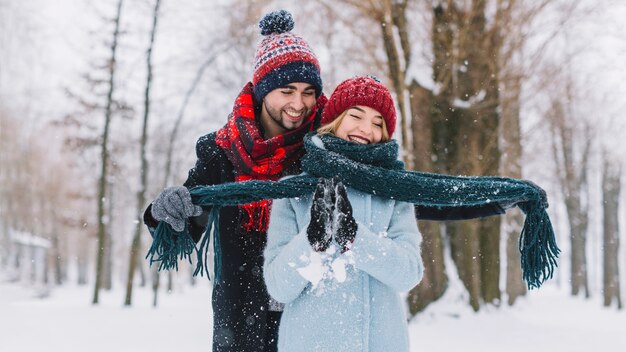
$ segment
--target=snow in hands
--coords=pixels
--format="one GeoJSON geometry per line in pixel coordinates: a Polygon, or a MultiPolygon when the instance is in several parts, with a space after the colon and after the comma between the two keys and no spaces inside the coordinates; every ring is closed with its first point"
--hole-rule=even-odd
{"type": "Polygon", "coordinates": [[[356,234],[357,224],[352,215],[352,208],[348,199],[346,189],[340,181],[333,179],[321,179],[316,188],[311,209],[311,219],[307,231],[307,236],[314,251],[307,255],[300,256],[300,265],[293,263],[289,264],[298,271],[302,277],[312,283],[312,289],[319,293],[330,284],[343,282],[347,279],[348,265],[354,265],[354,258],[349,250],[356,234]]]}
{"type": "Polygon", "coordinates": [[[327,290],[332,289],[336,287],[347,280],[349,272],[354,270],[354,257],[351,252],[340,254],[335,245],[332,245],[323,252],[312,251],[310,254],[300,256],[299,263],[289,263],[303,278],[311,283],[310,291],[316,295],[321,295],[327,290]]]}

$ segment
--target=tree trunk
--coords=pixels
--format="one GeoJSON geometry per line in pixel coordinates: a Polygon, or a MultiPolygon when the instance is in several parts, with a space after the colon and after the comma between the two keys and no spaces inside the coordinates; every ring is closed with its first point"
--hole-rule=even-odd
{"type": "Polygon", "coordinates": [[[474,311],[479,311],[481,304],[481,267],[480,244],[479,225],[478,221],[464,221],[460,222],[449,222],[446,226],[448,239],[450,243],[451,254],[457,270],[460,279],[466,288],[469,295],[469,303],[474,311]]]}
{"type": "MultiPolygon", "coordinates": [[[[424,277],[420,283],[410,291],[407,299],[411,316],[415,315],[442,296],[448,284],[448,278],[445,271],[444,248],[440,222],[419,221],[418,225],[423,237],[421,249],[424,266],[424,277]]],[[[433,99],[431,92],[420,86],[414,79],[410,88],[412,119],[412,128],[415,169],[420,171],[429,172],[434,171],[432,155],[432,134],[430,109],[433,99]]]]}
{"type": "Polygon", "coordinates": [[[380,25],[384,48],[387,58],[388,67],[393,89],[395,92],[399,111],[400,123],[400,130],[404,155],[404,160],[408,168],[413,168],[412,147],[410,143],[407,114],[407,105],[405,97],[406,91],[405,77],[406,73],[406,63],[400,62],[402,57],[406,58],[410,54],[407,40],[405,36],[403,42],[400,37],[401,47],[398,48],[396,37],[393,30],[397,29],[406,31],[406,28],[398,28],[397,24],[404,25],[406,21],[401,21],[405,17],[406,3],[399,1],[394,1],[395,5],[389,0],[382,0],[382,11],[380,14],[380,25]],[[399,49],[402,49],[405,55],[400,55],[399,49]]]}
{"type": "Polygon", "coordinates": [[[55,227],[51,236],[52,248],[50,252],[53,269],[54,277],[54,284],[59,286],[63,283],[64,279],[63,275],[61,255],[62,252],[60,246],[60,236],[58,230],[55,227]]]}
{"type": "MultiPolygon", "coordinates": [[[[129,266],[124,305],[128,306],[132,304],[132,295],[134,276],[137,269],[138,261],[138,254],[141,248],[141,234],[143,227],[142,215],[145,208],[145,195],[147,186],[148,168],[148,161],[146,155],[146,149],[148,137],[147,128],[150,110],[150,91],[152,84],[152,54],[158,21],[160,0],[156,0],[153,15],[153,20],[149,45],[146,58],[147,66],[147,77],[144,98],[144,113],[142,133],[140,144],[140,161],[141,165],[140,172],[140,188],[137,194],[137,214],[135,231],[130,251],[129,266]]],[[[143,281],[145,285],[145,278],[142,272],[143,281]]]]}
{"type": "MultiPolygon", "coordinates": [[[[447,7],[438,6],[434,8],[433,34],[433,51],[435,59],[433,66],[434,78],[440,90],[432,107],[436,165],[435,171],[456,175],[493,175],[498,173],[500,154],[498,147],[499,103],[499,82],[498,59],[500,44],[497,28],[490,30],[486,29],[485,0],[475,0],[469,10],[457,9],[454,4],[448,3],[447,7]]],[[[447,223],[446,227],[453,259],[460,277],[470,295],[469,302],[473,309],[478,310],[482,302],[496,304],[500,302],[499,269],[500,218],[447,223]]]]}
{"type": "MultiPolygon", "coordinates": [[[[78,273],[77,281],[78,285],[86,285],[88,282],[88,274],[89,266],[88,268],[89,259],[88,252],[88,247],[91,243],[90,239],[85,238],[81,238],[78,242],[79,248],[79,252],[77,255],[77,275],[78,273]]],[[[96,304],[97,302],[93,303],[96,304]]]]}
{"type": "Polygon", "coordinates": [[[112,290],[113,272],[113,221],[114,199],[114,195],[113,184],[109,181],[108,194],[109,192],[108,201],[108,219],[107,228],[104,247],[104,257],[103,278],[102,287],[106,290],[112,290]]]}
{"type": "Polygon", "coordinates": [[[120,29],[120,22],[123,0],[119,0],[115,20],[115,27],[112,39],[111,50],[111,56],[109,64],[109,87],[107,97],[105,112],[105,123],[101,143],[101,166],[98,193],[98,206],[97,221],[98,225],[97,240],[97,255],[96,270],[94,292],[92,303],[99,304],[99,292],[101,288],[104,259],[104,247],[106,232],[105,205],[107,190],[107,170],[109,155],[108,146],[109,132],[109,128],[112,115],[114,84],[116,69],[116,54],[120,29]]]}
{"type": "MultiPolygon", "coordinates": [[[[476,117],[479,117],[479,144],[480,152],[477,156],[477,160],[480,170],[478,175],[495,175],[499,173],[501,153],[499,148],[500,100],[500,83],[499,58],[501,46],[500,28],[494,25],[491,29],[486,29],[486,6],[484,1],[477,1],[478,4],[474,10],[475,14],[474,25],[470,31],[471,34],[480,33],[472,40],[483,44],[482,48],[468,43],[469,47],[474,49],[473,54],[476,60],[481,62],[481,70],[477,70],[476,82],[478,89],[474,89],[474,97],[479,99],[482,91],[485,97],[477,102],[475,108],[476,117]]],[[[499,305],[501,294],[499,286],[500,270],[500,233],[501,217],[498,216],[480,220],[481,242],[481,264],[482,297],[485,303],[499,305]]]]}
{"type": "MultiPolygon", "coordinates": [[[[501,123],[501,142],[502,147],[501,166],[501,174],[506,177],[522,179],[522,168],[521,163],[522,153],[520,119],[521,76],[517,75],[503,82],[502,108],[501,123]]],[[[523,227],[524,217],[520,209],[510,209],[503,218],[503,230],[506,241],[506,285],[507,303],[512,306],[517,298],[526,295],[526,287],[523,281],[521,267],[521,259],[519,249],[519,238],[523,227]]]]}
{"type": "Polygon", "coordinates": [[[152,267],[150,271],[152,279],[153,302],[153,307],[157,307],[158,301],[158,291],[160,284],[160,273],[158,270],[158,265],[157,267],[156,265],[152,267]]]}
{"type": "Polygon", "coordinates": [[[586,298],[590,296],[588,284],[586,256],[586,236],[588,224],[588,205],[583,203],[583,199],[588,199],[587,177],[588,159],[590,153],[591,141],[585,137],[580,144],[575,144],[574,130],[574,121],[572,115],[567,115],[563,105],[559,100],[554,99],[547,117],[550,121],[553,134],[553,152],[557,165],[557,171],[562,187],[567,213],[571,236],[571,295],[577,295],[583,290],[586,298]],[[581,150],[579,160],[575,160],[574,156],[576,148],[581,150]]]}
{"type": "Polygon", "coordinates": [[[610,164],[605,154],[602,173],[603,215],[603,282],[604,306],[611,306],[615,300],[618,310],[622,308],[620,289],[618,258],[619,248],[619,213],[620,181],[621,172],[620,168],[615,165],[610,164]]]}

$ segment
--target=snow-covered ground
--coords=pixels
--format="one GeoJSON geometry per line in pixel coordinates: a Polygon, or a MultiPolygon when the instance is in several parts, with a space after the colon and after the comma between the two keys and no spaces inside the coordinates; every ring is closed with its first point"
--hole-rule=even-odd
{"type": "MultiPolygon", "coordinates": [[[[185,287],[171,294],[161,294],[159,308],[151,307],[152,295],[149,289],[136,288],[133,307],[122,307],[123,290],[102,291],[100,306],[91,306],[92,287],[56,287],[48,298],[37,298],[33,291],[15,284],[0,282],[0,352],[37,352],[78,351],[103,352],[120,351],[124,352],[197,351],[210,351],[211,318],[209,283],[202,282],[194,287],[185,287]]],[[[513,307],[487,308],[476,314],[467,308],[463,300],[447,296],[429,308],[410,323],[412,352],[456,351],[507,352],[569,351],[624,351],[626,347],[626,311],[602,308],[599,296],[589,300],[570,297],[566,289],[559,289],[554,286],[547,286],[533,292],[513,307]]]]}

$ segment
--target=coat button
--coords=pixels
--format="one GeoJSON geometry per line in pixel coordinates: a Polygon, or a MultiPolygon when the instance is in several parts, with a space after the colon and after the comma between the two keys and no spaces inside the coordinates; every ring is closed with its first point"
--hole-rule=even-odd
{"type": "Polygon", "coordinates": [[[251,271],[252,271],[252,274],[257,277],[261,275],[261,270],[259,266],[254,266],[251,271]]]}
{"type": "Polygon", "coordinates": [[[246,324],[250,326],[254,325],[256,320],[252,315],[249,315],[246,319],[246,324]]]}

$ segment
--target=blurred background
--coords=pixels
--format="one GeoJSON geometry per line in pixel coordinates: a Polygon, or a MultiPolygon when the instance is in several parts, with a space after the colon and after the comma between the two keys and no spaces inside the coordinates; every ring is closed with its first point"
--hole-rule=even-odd
{"type": "MultiPolygon", "coordinates": [[[[553,279],[545,284],[582,299],[597,297],[597,304],[621,310],[621,292],[626,280],[626,256],[619,243],[625,236],[626,213],[622,171],[626,157],[626,84],[626,25],[626,0],[314,0],[307,1],[77,0],[0,0],[0,280],[6,285],[19,286],[36,297],[47,297],[68,284],[86,287],[84,300],[99,305],[101,292],[115,291],[120,305],[132,306],[135,288],[153,289],[152,304],[159,306],[159,292],[176,292],[205,278],[192,279],[190,267],[183,265],[178,274],[156,273],[143,258],[152,240],[142,222],[142,211],[164,187],[183,183],[195,160],[195,139],[224,125],[237,93],[251,79],[254,51],[260,39],[258,20],[267,12],[283,8],[294,14],[296,32],[307,40],[321,61],[325,95],[329,95],[337,83],[356,74],[377,75],[393,91],[399,112],[397,136],[408,169],[459,175],[494,175],[530,179],[548,191],[550,214],[562,253],[553,279]]],[[[454,288],[454,297],[473,311],[515,305],[518,299],[530,294],[521,278],[518,242],[524,215],[511,209],[506,216],[466,222],[421,222],[426,278],[406,296],[409,315],[415,317],[454,288]]]]}

